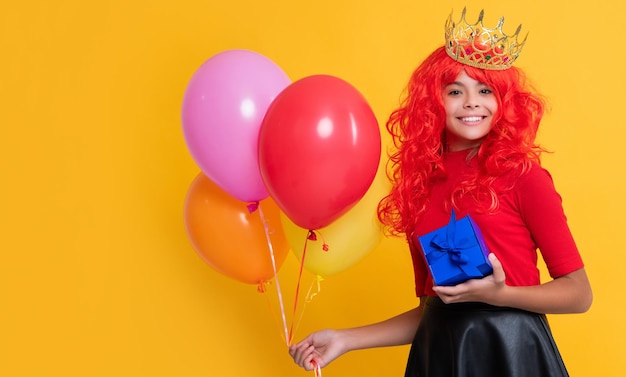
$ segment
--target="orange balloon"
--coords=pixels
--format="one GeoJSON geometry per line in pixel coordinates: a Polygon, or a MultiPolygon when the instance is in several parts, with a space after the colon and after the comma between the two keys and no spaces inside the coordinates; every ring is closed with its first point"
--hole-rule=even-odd
{"type": "Polygon", "coordinates": [[[229,277],[248,284],[260,284],[274,277],[270,246],[273,251],[277,272],[290,250],[283,232],[280,217],[280,210],[270,197],[260,202],[260,208],[250,214],[245,202],[239,201],[221,189],[201,172],[194,180],[190,186],[185,200],[184,211],[185,224],[188,236],[195,250],[206,263],[219,272],[229,277]],[[266,224],[270,242],[266,236],[266,224]]]}

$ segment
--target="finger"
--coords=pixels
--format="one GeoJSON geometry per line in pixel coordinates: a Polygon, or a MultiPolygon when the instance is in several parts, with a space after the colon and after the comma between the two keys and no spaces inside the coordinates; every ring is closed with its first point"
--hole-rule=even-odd
{"type": "Polygon", "coordinates": [[[303,367],[308,367],[313,356],[313,353],[315,349],[313,345],[311,345],[298,351],[295,358],[296,364],[297,364],[303,367]]]}
{"type": "Polygon", "coordinates": [[[294,360],[295,364],[299,364],[299,361],[298,361],[301,357],[302,353],[301,346],[301,344],[293,344],[289,346],[289,353],[294,360]]]}
{"type": "Polygon", "coordinates": [[[440,299],[445,303],[450,303],[453,299],[454,295],[451,289],[453,287],[433,287],[433,289],[440,299]]]}
{"type": "Polygon", "coordinates": [[[458,295],[465,291],[466,289],[467,283],[463,283],[455,286],[437,286],[433,287],[433,291],[434,291],[439,295],[449,296],[453,296],[458,295]]]}
{"type": "MultiPolygon", "coordinates": [[[[315,358],[311,360],[311,364],[313,369],[323,368],[322,367],[324,366],[315,358]]],[[[318,374],[319,373],[314,374],[317,376],[318,374]]]]}
{"type": "Polygon", "coordinates": [[[304,366],[305,370],[310,371],[314,370],[316,365],[317,365],[312,355],[310,355],[307,359],[304,366]]]}
{"type": "Polygon", "coordinates": [[[314,370],[318,364],[321,368],[321,362],[320,362],[316,359],[314,354],[311,352],[299,363],[298,364],[299,366],[308,371],[314,370]]]}
{"type": "Polygon", "coordinates": [[[291,357],[295,359],[299,351],[300,353],[301,351],[301,349],[309,346],[307,345],[309,344],[298,343],[300,344],[294,344],[290,345],[288,350],[291,357]]]}
{"type": "Polygon", "coordinates": [[[504,282],[506,277],[505,274],[504,270],[501,263],[495,255],[496,254],[490,253],[488,257],[490,262],[491,262],[493,269],[493,276],[494,280],[498,283],[500,283],[504,282]]]}
{"type": "Polygon", "coordinates": [[[296,350],[295,345],[291,345],[288,347],[288,351],[291,357],[293,358],[296,350]]]}

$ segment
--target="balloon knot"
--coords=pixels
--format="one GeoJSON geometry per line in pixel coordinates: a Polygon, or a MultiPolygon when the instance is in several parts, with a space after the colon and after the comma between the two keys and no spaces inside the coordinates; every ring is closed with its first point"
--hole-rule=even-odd
{"type": "MultiPolygon", "coordinates": [[[[313,230],[309,230],[309,232],[307,238],[309,240],[313,241],[317,241],[317,233],[313,230]]],[[[319,234],[321,238],[322,236],[322,250],[326,252],[329,251],[329,247],[326,243],[322,234],[320,232],[319,234]]]]}
{"type": "Polygon", "coordinates": [[[315,232],[313,230],[309,230],[309,232],[307,238],[308,240],[315,241],[317,240],[317,236],[315,232]]]}
{"type": "Polygon", "coordinates": [[[256,202],[249,203],[247,206],[247,210],[248,208],[249,213],[253,213],[254,212],[258,209],[259,205],[259,201],[254,201],[256,202]]]}
{"type": "Polygon", "coordinates": [[[266,284],[268,284],[268,282],[266,281],[261,281],[258,285],[257,287],[257,291],[260,293],[265,293],[267,291],[266,284]]]}

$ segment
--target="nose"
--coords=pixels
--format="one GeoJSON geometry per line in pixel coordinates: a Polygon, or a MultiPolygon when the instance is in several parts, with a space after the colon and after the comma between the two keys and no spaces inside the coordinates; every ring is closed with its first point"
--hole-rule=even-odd
{"type": "Polygon", "coordinates": [[[476,101],[474,97],[469,95],[465,98],[464,108],[468,108],[468,109],[472,108],[476,108],[479,107],[478,101],[476,101]]]}

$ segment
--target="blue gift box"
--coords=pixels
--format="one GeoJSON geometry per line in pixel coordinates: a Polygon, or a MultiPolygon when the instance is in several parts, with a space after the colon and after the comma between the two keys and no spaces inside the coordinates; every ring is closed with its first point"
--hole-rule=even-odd
{"type": "Polygon", "coordinates": [[[422,236],[416,237],[426,260],[435,284],[441,286],[450,286],[459,284],[470,279],[485,277],[493,272],[491,264],[488,259],[489,252],[483,238],[479,228],[469,215],[457,220],[453,210],[449,223],[445,226],[422,236]]]}

